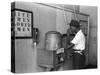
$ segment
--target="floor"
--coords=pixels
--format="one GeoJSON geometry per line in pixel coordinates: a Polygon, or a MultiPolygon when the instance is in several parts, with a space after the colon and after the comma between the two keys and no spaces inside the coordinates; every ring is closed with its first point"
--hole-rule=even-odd
{"type": "MultiPolygon", "coordinates": [[[[73,70],[72,62],[72,58],[68,59],[66,59],[64,64],[60,67],[59,68],[57,71],[61,71],[68,70],[73,70]]],[[[97,67],[97,65],[87,65],[87,66],[82,69],[96,69],[97,67]]]]}
{"type": "Polygon", "coordinates": [[[58,68],[57,71],[61,71],[68,70],[72,70],[73,69],[72,62],[72,58],[68,59],[66,59],[63,65],[58,68]]]}

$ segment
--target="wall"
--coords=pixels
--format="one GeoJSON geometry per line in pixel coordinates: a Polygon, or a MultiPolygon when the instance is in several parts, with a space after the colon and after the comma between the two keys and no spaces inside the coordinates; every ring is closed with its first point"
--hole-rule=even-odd
{"type": "Polygon", "coordinates": [[[28,10],[33,12],[33,27],[35,27],[39,28],[40,32],[40,39],[39,48],[43,47],[41,48],[43,48],[44,40],[45,35],[44,34],[50,30],[55,30],[56,28],[56,12],[54,8],[48,7],[38,4],[34,3],[22,2],[16,2],[16,8],[27,10],[28,10]]]}
{"type": "Polygon", "coordinates": [[[56,19],[56,27],[57,31],[58,31],[62,34],[66,34],[67,32],[68,27],[69,29],[69,25],[68,25],[70,22],[72,18],[72,14],[73,13],[64,11],[57,9],[56,10],[56,16],[57,14],[56,19]]]}
{"type": "Polygon", "coordinates": [[[40,72],[45,70],[45,69],[38,66],[37,61],[37,51],[38,49],[42,49],[44,48],[45,34],[46,32],[51,31],[55,31],[56,29],[56,10],[52,8],[41,5],[35,3],[21,2],[15,2],[15,8],[23,9],[24,10],[28,10],[33,12],[33,27],[35,27],[39,28],[40,34],[39,41],[40,39],[40,41],[37,47],[35,47],[37,48],[33,47],[33,44],[32,39],[16,39],[15,44],[16,45],[15,48],[15,64],[16,68],[15,69],[17,73],[30,72],[38,72],[36,71],[40,72]]]}
{"type": "MultiPolygon", "coordinates": [[[[66,34],[68,27],[69,29],[69,24],[72,19],[74,19],[78,20],[77,15],[71,12],[66,11],[62,10],[56,9],[56,27],[57,31],[58,31],[63,34],[66,34]],[[76,17],[75,18],[75,16],[76,16],[76,17]]],[[[79,6],[75,5],[77,6],[73,5],[64,5],[56,4],[56,7],[61,7],[59,8],[70,10],[74,12],[75,10],[75,12],[79,12],[79,6]]]]}
{"type": "Polygon", "coordinates": [[[90,22],[89,33],[90,31],[89,40],[89,64],[92,65],[96,65],[97,63],[97,7],[89,6],[80,6],[80,12],[85,13],[90,15],[90,22]]]}

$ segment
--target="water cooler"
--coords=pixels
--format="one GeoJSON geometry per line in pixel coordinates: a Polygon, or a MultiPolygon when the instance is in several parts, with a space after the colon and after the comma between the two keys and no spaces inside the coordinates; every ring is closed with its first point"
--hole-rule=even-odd
{"type": "Polygon", "coordinates": [[[45,49],[38,51],[41,52],[37,54],[40,54],[38,59],[40,60],[38,62],[40,66],[45,67],[50,69],[55,68],[56,68],[62,65],[64,61],[64,50],[65,49],[61,48],[62,43],[61,45],[61,34],[58,32],[54,31],[50,31],[46,33],[45,36],[45,49]]]}

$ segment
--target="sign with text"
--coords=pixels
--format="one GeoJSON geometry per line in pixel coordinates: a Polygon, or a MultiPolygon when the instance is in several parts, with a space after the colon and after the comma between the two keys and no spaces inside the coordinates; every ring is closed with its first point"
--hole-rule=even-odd
{"type": "Polygon", "coordinates": [[[33,15],[32,12],[24,10],[16,9],[13,11],[12,11],[11,15],[12,13],[11,17],[12,16],[11,18],[12,22],[12,28],[14,24],[14,27],[15,37],[32,37],[32,29],[33,25],[32,27],[33,23],[32,25],[33,21],[32,23],[33,19],[32,20],[33,15]]]}

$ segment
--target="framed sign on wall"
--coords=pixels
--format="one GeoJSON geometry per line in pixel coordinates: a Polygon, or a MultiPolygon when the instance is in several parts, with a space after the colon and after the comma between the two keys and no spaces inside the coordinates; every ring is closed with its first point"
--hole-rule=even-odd
{"type": "Polygon", "coordinates": [[[30,11],[19,9],[15,9],[11,11],[11,27],[13,31],[12,37],[13,36],[16,38],[32,38],[32,34],[33,22],[33,13],[30,11]]]}

